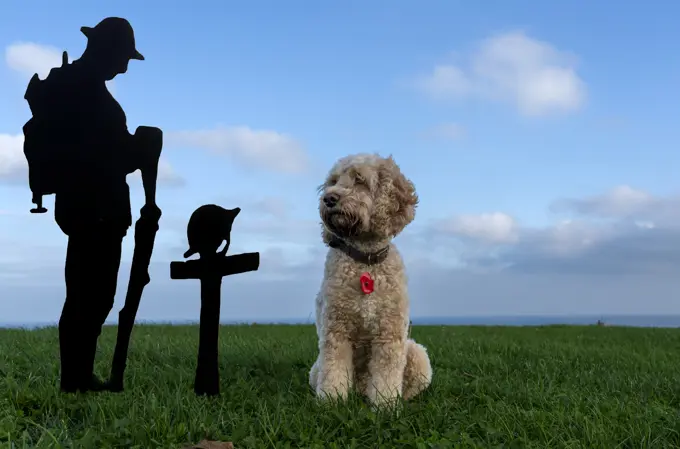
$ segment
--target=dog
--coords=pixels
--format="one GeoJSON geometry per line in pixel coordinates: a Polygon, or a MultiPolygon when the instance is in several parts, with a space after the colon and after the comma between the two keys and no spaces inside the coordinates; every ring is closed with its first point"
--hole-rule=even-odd
{"type": "Polygon", "coordinates": [[[346,398],[351,388],[355,388],[376,408],[396,403],[397,398],[410,399],[428,387],[432,378],[432,369],[426,348],[409,338],[409,302],[404,263],[392,240],[414,219],[418,198],[413,183],[403,175],[393,158],[370,154],[359,154],[345,157],[336,162],[320,187],[319,211],[322,224],[322,240],[328,247],[322,284],[316,299],[316,324],[319,354],[309,373],[309,383],[319,399],[346,398]]]}

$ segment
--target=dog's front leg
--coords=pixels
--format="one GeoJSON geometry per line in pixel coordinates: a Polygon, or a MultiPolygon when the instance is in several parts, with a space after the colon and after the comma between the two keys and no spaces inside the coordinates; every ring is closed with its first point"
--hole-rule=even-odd
{"type": "Polygon", "coordinates": [[[332,334],[326,336],[320,346],[320,360],[316,393],[318,397],[322,399],[339,398],[346,398],[353,383],[353,356],[351,343],[345,335],[332,334]]]}
{"type": "Polygon", "coordinates": [[[370,376],[369,383],[367,387],[367,395],[369,400],[373,405],[378,407],[394,405],[398,397],[402,395],[403,385],[403,376],[406,363],[406,356],[404,342],[402,338],[379,338],[372,343],[371,358],[369,365],[369,372],[370,376]]]}

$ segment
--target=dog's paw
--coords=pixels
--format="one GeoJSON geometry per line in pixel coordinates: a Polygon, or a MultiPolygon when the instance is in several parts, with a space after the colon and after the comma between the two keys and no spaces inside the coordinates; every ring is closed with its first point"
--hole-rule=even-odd
{"type": "Polygon", "coordinates": [[[349,395],[349,391],[352,387],[352,378],[346,374],[344,374],[342,370],[330,370],[323,372],[319,372],[317,380],[316,393],[317,397],[323,400],[344,399],[349,395]]]}
{"type": "Polygon", "coordinates": [[[401,393],[399,388],[376,388],[375,384],[371,384],[367,391],[367,397],[372,409],[375,411],[380,410],[391,410],[396,408],[400,405],[401,393]]]}
{"type": "Polygon", "coordinates": [[[316,390],[316,396],[320,401],[324,402],[341,400],[346,399],[347,395],[346,388],[342,387],[330,387],[328,386],[323,388],[319,386],[316,390]]]}
{"type": "Polygon", "coordinates": [[[380,396],[374,400],[370,400],[370,407],[373,412],[377,412],[394,414],[399,417],[402,408],[401,406],[401,402],[399,397],[393,397],[387,398],[380,396]]]}

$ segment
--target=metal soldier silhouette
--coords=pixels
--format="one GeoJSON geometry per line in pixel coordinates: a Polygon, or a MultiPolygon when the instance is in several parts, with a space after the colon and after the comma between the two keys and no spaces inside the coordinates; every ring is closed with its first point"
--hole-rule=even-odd
{"type": "MultiPolygon", "coordinates": [[[[125,112],[107,89],[105,82],[127,71],[129,60],[145,60],[136,49],[134,33],[128,20],[109,16],[94,27],[82,27],[81,31],[87,38],[87,46],[81,57],[70,64],[65,51],[62,66],[53,69],[44,81],[36,75],[31,79],[25,95],[34,116],[24,126],[24,151],[29,164],[29,182],[36,207],[30,212],[43,214],[42,195],[55,194],[55,220],[68,239],[65,269],[66,299],[59,322],[61,374],[60,387],[65,392],[106,390],[107,384],[94,375],[94,364],[98,338],[105,320],[113,306],[121,257],[122,241],[132,223],[130,196],[126,176],[137,169],[141,170],[146,199],[135,232],[135,251],[125,309],[133,309],[132,323],[143,287],[148,283],[148,265],[161,212],[155,202],[157,166],[162,146],[162,132],[159,128],[139,127],[133,135],[128,132],[125,112]]],[[[127,353],[128,332],[125,344],[125,357],[127,353]]]]}

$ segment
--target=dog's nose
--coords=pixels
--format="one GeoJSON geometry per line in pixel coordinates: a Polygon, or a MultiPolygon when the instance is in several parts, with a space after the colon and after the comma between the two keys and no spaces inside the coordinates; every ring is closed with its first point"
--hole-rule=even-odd
{"type": "Polygon", "coordinates": [[[323,197],[323,201],[326,206],[330,208],[335,206],[339,200],[339,196],[338,195],[334,193],[329,193],[331,194],[327,194],[323,197]]]}

